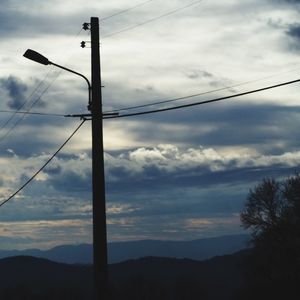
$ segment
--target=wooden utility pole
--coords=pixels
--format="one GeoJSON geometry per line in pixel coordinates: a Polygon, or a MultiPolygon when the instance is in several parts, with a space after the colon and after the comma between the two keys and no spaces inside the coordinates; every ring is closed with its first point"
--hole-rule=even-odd
{"type": "Polygon", "coordinates": [[[106,210],[105,189],[104,162],[103,139],[103,123],[101,83],[99,35],[99,19],[92,16],[90,25],[91,37],[91,75],[92,87],[90,108],[92,117],[92,173],[93,195],[93,265],[94,273],[95,299],[100,300],[105,300],[107,294],[108,284],[107,250],[106,210]]]}

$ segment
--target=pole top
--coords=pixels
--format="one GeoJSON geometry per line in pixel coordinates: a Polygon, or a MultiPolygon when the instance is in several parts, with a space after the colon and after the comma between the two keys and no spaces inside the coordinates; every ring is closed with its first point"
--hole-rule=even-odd
{"type": "Polygon", "coordinates": [[[91,22],[95,22],[99,23],[99,18],[97,17],[91,17],[91,22]]]}

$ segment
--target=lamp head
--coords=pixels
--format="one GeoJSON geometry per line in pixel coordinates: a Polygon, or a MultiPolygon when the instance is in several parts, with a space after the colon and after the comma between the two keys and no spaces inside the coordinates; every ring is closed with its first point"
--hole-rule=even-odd
{"type": "Polygon", "coordinates": [[[49,65],[50,63],[50,61],[45,57],[39,53],[33,50],[29,49],[24,53],[24,55],[23,56],[38,63],[45,65],[49,65]]]}

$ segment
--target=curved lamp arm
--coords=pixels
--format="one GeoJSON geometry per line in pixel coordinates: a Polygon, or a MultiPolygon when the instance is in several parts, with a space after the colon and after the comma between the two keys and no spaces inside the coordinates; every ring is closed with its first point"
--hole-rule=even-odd
{"type": "Polygon", "coordinates": [[[46,57],[35,51],[30,49],[28,49],[24,54],[23,56],[38,63],[45,65],[53,65],[57,67],[72,73],[77,75],[81,77],[87,82],[88,88],[88,94],[89,100],[88,109],[91,110],[91,90],[92,88],[90,83],[86,76],[85,76],[82,74],[70,69],[52,62],[47,59],[46,57]]]}

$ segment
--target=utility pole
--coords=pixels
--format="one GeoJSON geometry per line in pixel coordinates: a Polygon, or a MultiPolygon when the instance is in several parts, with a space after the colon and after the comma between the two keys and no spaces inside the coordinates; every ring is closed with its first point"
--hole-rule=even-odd
{"type": "Polygon", "coordinates": [[[89,105],[92,117],[92,168],[93,202],[93,264],[95,295],[95,299],[100,300],[105,300],[108,288],[108,275],[107,250],[106,210],[105,189],[104,162],[103,139],[103,122],[102,103],[101,82],[99,32],[99,19],[95,17],[91,17],[90,29],[91,33],[91,79],[92,83],[91,102],[89,105]]]}
{"type": "MultiPolygon", "coordinates": [[[[24,57],[45,65],[53,65],[62,69],[80,76],[87,82],[89,93],[89,101],[88,108],[92,114],[70,115],[66,115],[69,117],[91,117],[92,129],[92,163],[93,207],[93,261],[94,283],[94,288],[95,300],[103,300],[107,299],[108,285],[107,242],[106,217],[105,183],[104,166],[103,135],[103,120],[102,103],[101,82],[100,61],[99,38],[99,19],[96,17],[91,17],[90,29],[91,33],[91,73],[92,85],[85,76],[77,72],[52,62],[42,55],[35,51],[29,49],[24,53],[24,57]]],[[[84,22],[83,29],[87,31],[89,24],[84,22]]],[[[83,41],[80,46],[85,47],[85,42],[83,41]]],[[[104,115],[119,115],[114,113],[104,115]]]]}

